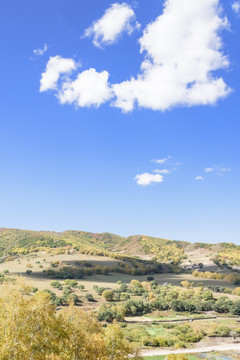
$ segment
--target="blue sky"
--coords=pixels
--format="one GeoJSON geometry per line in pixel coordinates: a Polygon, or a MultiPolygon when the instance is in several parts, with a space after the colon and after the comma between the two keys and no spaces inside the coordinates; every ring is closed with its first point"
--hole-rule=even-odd
{"type": "Polygon", "coordinates": [[[1,4],[0,23],[1,48],[0,167],[0,226],[38,230],[57,230],[76,229],[95,232],[110,232],[122,235],[143,234],[180,240],[216,242],[225,241],[240,243],[240,198],[239,93],[240,55],[239,46],[240,24],[240,5],[239,1],[197,0],[182,0],[179,9],[179,0],[149,0],[118,2],[111,1],[45,0],[10,0],[1,4]]]}

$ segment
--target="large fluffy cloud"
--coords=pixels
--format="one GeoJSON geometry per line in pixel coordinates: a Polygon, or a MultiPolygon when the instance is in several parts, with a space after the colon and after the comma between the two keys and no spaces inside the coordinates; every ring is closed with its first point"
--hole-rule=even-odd
{"type": "Polygon", "coordinates": [[[107,71],[98,72],[94,69],[90,69],[82,72],[78,75],[76,80],[72,81],[68,80],[62,84],[62,87],[58,94],[58,98],[62,104],[68,103],[70,104],[74,103],[76,106],[83,107],[95,106],[97,107],[111,98],[112,94],[111,88],[108,83],[108,79],[109,75],[107,71]]]}
{"type": "Polygon", "coordinates": [[[121,33],[125,31],[129,34],[131,34],[135,28],[139,27],[139,25],[136,21],[134,12],[128,4],[124,3],[121,4],[115,3],[111,5],[111,7],[107,9],[102,17],[96,21],[87,29],[85,31],[84,35],[87,37],[93,37],[93,42],[95,46],[100,47],[104,45],[109,45],[114,43],[118,38],[121,33]]]}
{"type": "MultiPolygon", "coordinates": [[[[97,72],[93,67],[78,74],[76,79],[70,79],[69,74],[78,67],[74,59],[68,59],[57,56],[50,58],[46,67],[46,71],[42,74],[40,91],[52,89],[57,91],[57,96],[61,103],[72,103],[78,106],[99,106],[103,103],[112,100],[111,104],[125,112],[132,111],[136,106],[163,111],[178,106],[188,106],[214,104],[220,99],[226,97],[231,91],[217,71],[228,67],[229,61],[223,52],[223,46],[220,34],[221,30],[228,28],[228,20],[222,16],[219,0],[166,0],[162,14],[146,27],[141,38],[139,39],[140,51],[144,58],[138,75],[120,83],[110,85],[108,80],[109,76],[107,71],[97,72]],[[59,81],[62,74],[66,78],[59,81]]],[[[92,27],[87,30],[86,35],[93,35],[95,45],[108,44],[114,42],[123,29],[128,29],[129,20],[134,16],[133,10],[126,4],[114,4],[105,13],[103,17],[94,23],[92,27]]]]}
{"type": "Polygon", "coordinates": [[[141,52],[145,54],[145,59],[142,64],[141,71],[137,77],[113,86],[116,97],[115,106],[125,111],[129,111],[133,109],[136,102],[140,107],[150,108],[154,110],[165,110],[174,106],[183,105],[188,106],[206,104],[213,104],[220,98],[226,97],[230,90],[221,77],[214,75],[214,71],[228,66],[229,62],[222,52],[222,42],[218,32],[229,25],[227,20],[219,15],[221,10],[218,0],[166,0],[163,13],[153,22],[147,26],[140,40],[141,52]]]}

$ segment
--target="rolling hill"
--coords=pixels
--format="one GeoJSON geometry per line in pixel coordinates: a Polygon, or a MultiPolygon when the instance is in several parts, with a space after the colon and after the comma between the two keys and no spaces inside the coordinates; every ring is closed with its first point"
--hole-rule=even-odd
{"type": "Polygon", "coordinates": [[[216,264],[231,266],[240,266],[240,246],[230,243],[211,244],[201,243],[193,243],[139,235],[124,237],[108,233],[93,233],[81,231],[66,231],[62,232],[40,231],[34,231],[15,229],[0,228],[0,258],[4,258],[10,255],[21,254],[25,254],[44,249],[51,249],[56,252],[70,251],[72,248],[82,253],[89,254],[111,256],[114,254],[120,254],[134,257],[138,257],[145,260],[149,260],[153,259],[163,263],[186,264],[194,262],[203,262],[210,263],[213,259],[216,264]]]}

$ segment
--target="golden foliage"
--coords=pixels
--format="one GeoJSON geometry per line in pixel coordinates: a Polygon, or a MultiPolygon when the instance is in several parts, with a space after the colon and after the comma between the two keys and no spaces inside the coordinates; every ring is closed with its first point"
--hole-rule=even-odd
{"type": "Polygon", "coordinates": [[[170,354],[169,356],[168,354],[167,360],[188,360],[188,359],[187,355],[183,354],[170,354]]]}
{"type": "Polygon", "coordinates": [[[94,317],[78,308],[71,306],[58,313],[55,308],[51,303],[49,294],[39,291],[35,295],[31,294],[29,287],[24,284],[20,279],[15,285],[1,285],[0,306],[0,360],[46,360],[123,360],[128,359],[129,354],[134,354],[133,359],[138,359],[129,343],[124,339],[120,327],[116,324],[110,326],[104,331],[101,325],[96,321],[94,317]]]}

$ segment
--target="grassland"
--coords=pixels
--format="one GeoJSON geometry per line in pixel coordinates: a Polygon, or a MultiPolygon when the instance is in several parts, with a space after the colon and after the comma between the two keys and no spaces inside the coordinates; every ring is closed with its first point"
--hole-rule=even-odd
{"type": "MultiPolygon", "coordinates": [[[[203,344],[213,341],[213,335],[219,339],[217,329],[231,329],[239,338],[240,325],[237,319],[232,317],[231,310],[236,301],[240,300],[239,296],[231,293],[238,286],[225,279],[197,278],[184,268],[200,263],[199,271],[215,271],[226,274],[234,274],[231,265],[236,265],[240,246],[221,244],[216,245],[204,244],[192,244],[164,239],[157,239],[144,236],[134,236],[126,238],[106,233],[98,234],[75,231],[67,231],[62,233],[48,232],[36,232],[11,229],[0,229],[0,273],[5,273],[0,280],[9,281],[20,276],[36,291],[48,291],[61,308],[68,305],[67,295],[76,300],[76,305],[103,317],[103,326],[116,319],[122,327],[125,338],[137,346],[174,348],[184,346],[192,346],[196,342],[203,344]],[[214,304],[225,295],[229,301],[229,311],[216,310],[214,304]],[[176,299],[194,306],[195,310],[174,309],[172,304],[176,299]],[[98,289],[109,290],[114,298],[108,301],[98,289]],[[208,302],[210,309],[198,309],[198,304],[208,302]],[[77,283],[71,287],[66,283],[66,279],[73,279],[77,283]],[[58,280],[59,286],[54,288],[52,282],[58,280]],[[119,291],[121,284],[127,287],[125,291],[119,291]],[[140,305],[144,310],[132,310],[140,305]],[[186,337],[180,337],[182,331],[186,331],[186,337]],[[166,323],[174,323],[174,326],[166,326],[166,323]],[[159,308],[154,309],[154,300],[159,308]],[[162,304],[166,304],[166,309],[161,308],[162,304]],[[127,309],[127,301],[132,302],[127,309]],[[233,255],[233,248],[237,255],[233,255]],[[133,278],[137,286],[133,285],[133,278]],[[122,292],[125,300],[121,298],[122,292]],[[149,280],[149,276],[155,279],[149,280]],[[200,316],[203,320],[197,320],[200,316]]],[[[188,360],[199,360],[198,355],[188,355],[188,360]]],[[[230,339],[230,330],[223,339],[230,339]]],[[[158,356],[147,359],[166,359],[158,356]]]]}

